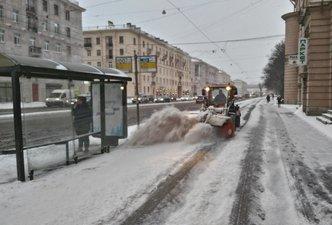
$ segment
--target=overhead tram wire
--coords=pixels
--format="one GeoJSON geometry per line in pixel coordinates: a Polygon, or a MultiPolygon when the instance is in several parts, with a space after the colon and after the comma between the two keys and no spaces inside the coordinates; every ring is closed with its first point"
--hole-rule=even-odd
{"type": "MultiPolygon", "coordinates": [[[[214,27],[219,23],[222,21],[223,22],[226,20],[228,20],[233,17],[243,13],[243,12],[247,12],[255,7],[259,6],[259,4],[266,0],[258,0],[258,1],[251,3],[240,9],[226,16],[224,16],[211,23],[206,23],[202,25],[204,28],[206,30],[212,27],[214,27]]],[[[176,36],[179,38],[183,38],[191,35],[195,32],[190,31],[189,33],[183,34],[180,36],[176,36]]]]}
{"type": "MultiPolygon", "coordinates": [[[[214,45],[219,49],[220,47],[219,45],[210,39],[208,35],[199,28],[188,16],[184,13],[170,0],[165,0],[168,2],[180,12],[187,20],[188,21],[205,37],[210,43],[214,45]]],[[[242,74],[244,71],[239,64],[234,61],[229,55],[228,53],[224,52],[225,55],[238,67],[242,74]]]]}
{"type": "Polygon", "coordinates": [[[276,34],[278,35],[262,36],[254,37],[250,38],[238,39],[233,39],[225,40],[215,41],[197,42],[188,42],[172,43],[172,45],[197,45],[208,44],[227,43],[242,42],[251,41],[262,40],[275,38],[284,37],[284,34],[276,34]]]}

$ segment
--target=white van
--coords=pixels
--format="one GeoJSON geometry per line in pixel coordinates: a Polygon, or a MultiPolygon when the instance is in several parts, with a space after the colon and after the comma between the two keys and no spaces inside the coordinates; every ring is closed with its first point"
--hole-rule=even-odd
{"type": "Polygon", "coordinates": [[[45,102],[47,107],[57,106],[60,107],[72,106],[71,105],[72,102],[75,98],[74,90],[64,89],[55,89],[57,90],[53,90],[48,98],[47,97],[45,102]]]}

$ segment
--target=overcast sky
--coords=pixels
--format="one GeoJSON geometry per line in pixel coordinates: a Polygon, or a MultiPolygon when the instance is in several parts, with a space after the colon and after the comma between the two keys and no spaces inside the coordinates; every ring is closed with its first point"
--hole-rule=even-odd
{"type": "MultiPolygon", "coordinates": [[[[292,6],[290,2],[286,0],[79,0],[81,6],[87,9],[83,16],[83,28],[95,26],[106,26],[109,19],[116,25],[120,25],[129,22],[140,27],[145,31],[163,39],[171,43],[191,43],[229,40],[242,39],[266,36],[280,35],[284,34],[284,22],[281,18],[282,15],[292,10],[292,6]],[[167,1],[170,1],[180,9],[204,34],[200,32],[171,4],[167,1]],[[163,10],[166,10],[166,15],[161,14],[163,10]]],[[[268,57],[275,44],[282,40],[284,37],[275,37],[267,39],[250,41],[221,43],[215,44],[183,45],[177,45],[193,56],[200,58],[209,63],[219,68],[224,70],[232,76],[232,79],[241,79],[251,84],[260,82],[263,68],[267,62],[268,57]],[[225,49],[224,53],[221,49],[225,49]]]]}

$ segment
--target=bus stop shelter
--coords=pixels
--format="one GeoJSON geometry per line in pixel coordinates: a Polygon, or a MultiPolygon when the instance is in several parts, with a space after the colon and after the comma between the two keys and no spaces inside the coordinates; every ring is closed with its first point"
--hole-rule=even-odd
{"type": "Polygon", "coordinates": [[[120,84],[122,92],[122,104],[123,110],[120,112],[123,113],[122,122],[123,126],[125,126],[122,137],[117,138],[127,137],[127,111],[126,90],[127,82],[132,80],[127,74],[112,68],[98,68],[90,65],[59,62],[53,61],[53,60],[4,54],[0,53],[0,77],[6,77],[11,78],[13,111],[13,117],[15,140],[15,149],[18,180],[25,181],[24,150],[22,123],[21,93],[20,78],[29,78],[58,79],[72,81],[87,81],[93,84],[98,84],[98,99],[93,99],[93,101],[99,101],[98,104],[100,117],[98,121],[100,129],[101,145],[103,147],[107,146],[108,142],[106,141],[113,138],[107,135],[105,106],[105,96],[109,95],[113,92],[105,92],[105,85],[113,83],[114,84],[120,84]]]}

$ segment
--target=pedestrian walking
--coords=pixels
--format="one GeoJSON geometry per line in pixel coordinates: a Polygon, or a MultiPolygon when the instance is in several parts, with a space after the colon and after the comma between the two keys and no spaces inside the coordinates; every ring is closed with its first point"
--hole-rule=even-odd
{"type": "Polygon", "coordinates": [[[266,97],[267,103],[271,102],[270,101],[270,97],[269,93],[266,97]]]}
{"type": "Polygon", "coordinates": [[[278,109],[282,103],[283,100],[281,96],[280,95],[277,97],[278,109]]]}
{"type": "MultiPolygon", "coordinates": [[[[87,102],[86,98],[82,96],[80,96],[77,101],[75,105],[73,110],[74,122],[74,126],[76,134],[79,136],[89,133],[92,121],[92,113],[89,105],[87,102]]],[[[85,152],[89,151],[89,136],[84,136],[86,137],[80,137],[79,140],[79,144],[78,151],[82,151],[84,145],[84,150],[85,152]]]]}

